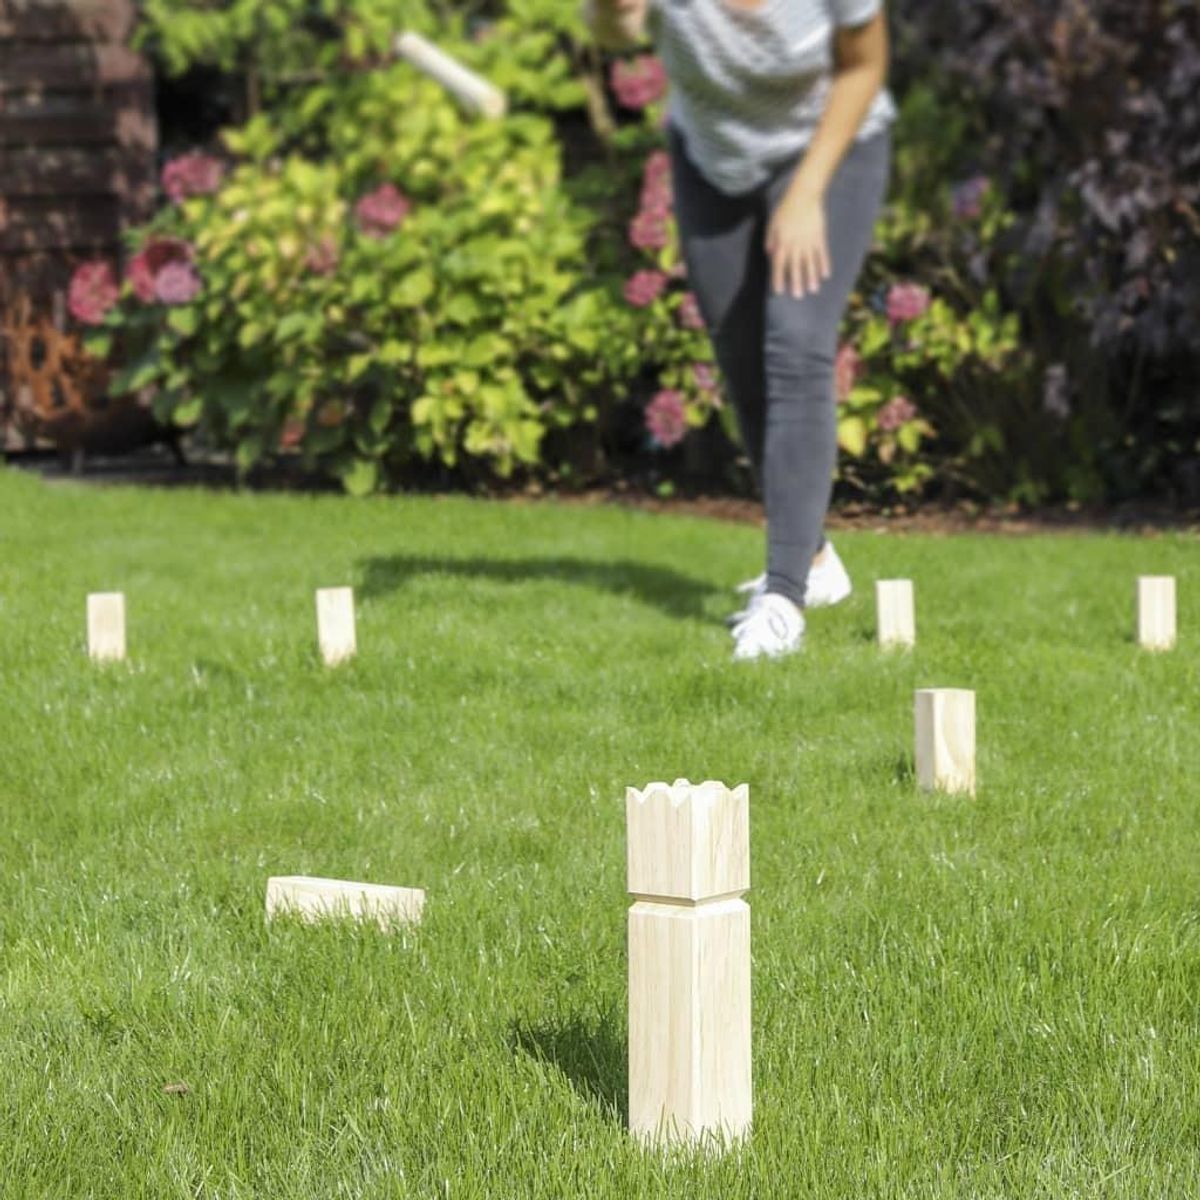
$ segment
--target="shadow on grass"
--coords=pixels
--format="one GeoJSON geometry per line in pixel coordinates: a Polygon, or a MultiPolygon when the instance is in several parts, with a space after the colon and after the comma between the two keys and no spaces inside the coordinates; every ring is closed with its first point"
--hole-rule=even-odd
{"type": "Polygon", "coordinates": [[[720,590],[711,584],[665,567],[627,559],[604,562],[566,556],[517,558],[457,558],[449,556],[392,555],[361,560],[362,577],[361,594],[365,597],[379,597],[398,590],[416,576],[429,573],[513,583],[552,579],[610,592],[616,595],[631,595],[676,617],[704,617],[704,599],[720,590]]]}
{"type": "Polygon", "coordinates": [[[626,1043],[615,1034],[612,1018],[584,1018],[575,1014],[569,1020],[534,1024],[514,1021],[510,1027],[510,1042],[515,1052],[524,1053],[538,1061],[556,1067],[584,1099],[599,1103],[606,1116],[625,1125],[628,1117],[627,1081],[628,1077],[626,1043]]]}

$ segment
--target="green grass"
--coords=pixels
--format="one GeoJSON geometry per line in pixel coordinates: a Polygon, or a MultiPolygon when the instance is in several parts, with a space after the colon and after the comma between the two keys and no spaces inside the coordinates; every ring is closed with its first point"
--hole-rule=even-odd
{"type": "Polygon", "coordinates": [[[918,537],[843,534],[837,541],[860,586],[845,607],[812,614],[805,653],[778,663],[731,664],[724,625],[733,583],[758,569],[763,533],[750,527],[622,510],[416,498],[377,501],[52,487],[0,472],[0,1195],[16,1197],[995,1197],[1195,1197],[1200,1179],[1200,542],[1181,536],[918,537]],[[683,776],[751,785],[755,1129],[748,1145],[718,1161],[644,1154],[625,1133],[624,787],[683,776]],[[351,926],[263,925],[268,874],[317,874],[426,887],[426,920],[416,933],[391,937],[351,926]],[[975,801],[916,792],[911,776],[912,690],[935,685],[978,689],[980,793],[975,801]],[[1131,642],[1134,577],[1144,572],[1179,576],[1181,643],[1173,654],[1147,655],[1131,642]],[[316,661],[312,589],[344,582],[357,587],[360,657],[332,673],[316,661]],[[917,580],[919,648],[883,656],[873,646],[873,578],[903,575],[917,580]],[[97,668],[83,652],[86,591],[127,592],[131,662],[97,668]]]}

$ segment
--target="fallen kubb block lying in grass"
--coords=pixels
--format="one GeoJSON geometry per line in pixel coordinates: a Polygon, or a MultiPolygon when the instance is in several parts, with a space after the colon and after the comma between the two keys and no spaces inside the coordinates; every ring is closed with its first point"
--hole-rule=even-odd
{"type": "Polygon", "coordinates": [[[268,878],[266,898],[266,914],[268,921],[279,915],[293,914],[310,923],[337,918],[351,918],[355,920],[375,920],[385,931],[397,926],[411,925],[420,922],[426,895],[422,889],[302,876],[268,878]]]}

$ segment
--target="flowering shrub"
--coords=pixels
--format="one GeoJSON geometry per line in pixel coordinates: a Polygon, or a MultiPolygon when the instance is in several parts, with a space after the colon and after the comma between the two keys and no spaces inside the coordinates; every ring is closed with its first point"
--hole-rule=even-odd
{"type": "MultiPolygon", "coordinates": [[[[596,58],[573,4],[524,0],[438,16],[420,0],[328,0],[317,16],[308,0],[236,0],[206,8],[187,0],[145,0],[141,38],[167,70],[240,64],[255,78],[264,111],[228,137],[240,166],[196,151],[168,163],[161,181],[170,206],[134,238],[122,285],[109,267],[91,263],[72,287],[71,312],[130,363],[125,382],[157,387],[159,409],[236,448],[244,464],[283,447],[365,489],[417,456],[502,471],[557,464],[561,434],[606,447],[628,429],[656,456],[714,418],[738,439],[677,242],[668,156],[661,145],[666,76],[652,53],[596,58]],[[474,130],[432,86],[385,62],[396,28],[421,29],[508,91],[518,118],[474,130]],[[611,106],[608,132],[583,129],[598,104],[611,106]],[[323,178],[320,204],[308,194],[310,168],[323,178]],[[568,148],[568,178],[559,176],[558,137],[568,148]],[[299,69],[320,78],[299,88],[286,82],[299,69]]],[[[1200,10],[1186,3],[1049,5],[1037,0],[897,0],[890,8],[900,118],[892,193],[859,289],[852,298],[836,363],[841,486],[881,496],[948,487],[1021,500],[1122,494],[1143,487],[1200,490],[1200,408],[1190,387],[1200,337],[1200,105],[1200,10]]],[[[666,453],[658,469],[672,471],[683,459],[666,453]]]]}
{"type": "MultiPolygon", "coordinates": [[[[394,98],[386,110],[388,153],[316,164],[299,157],[237,165],[212,194],[194,194],[163,209],[139,238],[118,304],[112,277],[98,266],[82,268],[75,289],[104,321],[90,345],[126,362],[114,390],[153,389],[155,414],[232,448],[243,471],[271,454],[294,449],[357,494],[374,490],[415,456],[464,467],[471,460],[502,475],[537,463],[546,431],[592,420],[636,361],[632,339],[621,333],[623,304],[606,289],[583,287],[586,221],[558,188],[558,158],[551,133],[537,117],[514,117],[498,128],[460,119],[439,89],[400,66],[387,73],[427,120],[414,120],[394,98]],[[600,329],[617,331],[608,356],[600,352],[600,329]],[[389,178],[368,177],[380,162],[387,162],[389,178]],[[473,181],[487,179],[485,199],[473,181]]],[[[359,147],[372,145],[370,113],[358,114],[359,147]]],[[[245,150],[250,131],[230,136],[231,148],[245,150]]]]}
{"type": "Polygon", "coordinates": [[[1033,499],[1054,495],[1090,500],[1148,490],[1200,503],[1200,401],[1192,382],[1200,365],[1200,7],[1191,0],[1136,5],[1120,0],[1051,5],[1038,0],[896,0],[897,85],[912,113],[923,104],[926,116],[909,130],[929,141],[906,152],[910,196],[941,178],[953,181],[950,219],[986,225],[974,249],[936,269],[988,279],[1007,305],[1020,312],[1030,368],[1010,389],[1006,401],[977,397],[978,423],[1006,444],[976,484],[1033,499]],[[1007,227],[988,237],[988,214],[1004,206],[1007,227]]]}

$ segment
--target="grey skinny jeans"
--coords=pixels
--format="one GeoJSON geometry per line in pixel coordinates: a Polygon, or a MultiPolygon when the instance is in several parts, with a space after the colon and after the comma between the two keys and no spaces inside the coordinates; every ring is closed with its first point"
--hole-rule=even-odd
{"type": "Polygon", "coordinates": [[[851,144],[827,191],[825,208],[831,273],[815,293],[798,298],[771,290],[770,264],[764,245],[767,224],[800,161],[799,155],[776,166],[764,185],[734,196],[709,183],[687,155],[685,135],[672,123],[668,129],[675,211],[688,278],[704,318],[767,513],[767,589],[785,595],[802,608],[811,561],[823,544],[822,530],[831,496],[837,446],[834,368],[841,317],[872,240],[873,228],[887,190],[892,138],[887,130],[851,144]]]}

